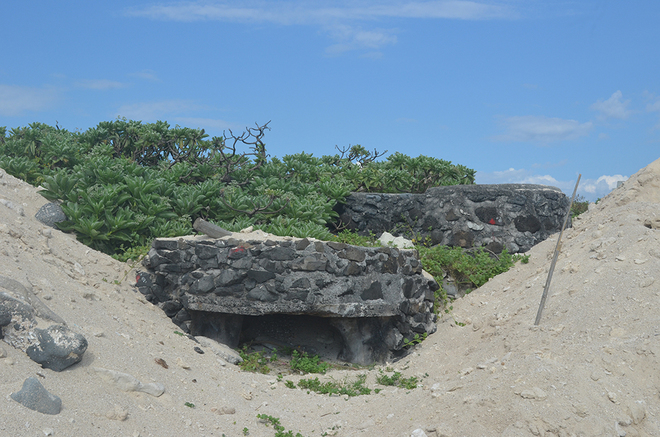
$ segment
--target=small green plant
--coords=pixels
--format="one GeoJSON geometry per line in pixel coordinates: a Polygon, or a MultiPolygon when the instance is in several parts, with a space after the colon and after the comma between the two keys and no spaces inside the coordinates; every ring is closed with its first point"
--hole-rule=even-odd
{"type": "Polygon", "coordinates": [[[272,425],[276,432],[275,437],[304,437],[299,432],[294,435],[292,431],[285,431],[285,428],[281,424],[279,418],[264,414],[258,414],[257,418],[265,422],[267,426],[272,425]]]}
{"type": "Polygon", "coordinates": [[[193,403],[189,402],[185,402],[184,405],[187,407],[191,408],[195,408],[195,405],[193,403]]]}
{"type": "Polygon", "coordinates": [[[298,387],[309,391],[313,391],[320,394],[326,394],[347,395],[351,397],[370,394],[372,390],[365,386],[366,379],[366,375],[359,375],[355,381],[351,382],[331,381],[321,382],[318,377],[313,379],[301,379],[298,383],[298,387]]]}
{"type": "Polygon", "coordinates": [[[262,351],[248,352],[248,348],[246,344],[239,352],[239,354],[243,360],[239,365],[240,369],[246,371],[257,373],[268,374],[271,370],[268,364],[273,361],[271,357],[267,357],[262,351]]]}
{"type": "Polygon", "coordinates": [[[185,334],[181,332],[177,331],[174,331],[174,334],[181,336],[185,336],[185,334]]]}
{"type": "Polygon", "coordinates": [[[575,218],[580,215],[587,211],[589,206],[589,201],[581,195],[577,195],[572,204],[571,209],[571,218],[575,218]]]}
{"type": "Polygon", "coordinates": [[[290,380],[286,380],[285,385],[287,388],[294,389],[296,388],[296,386],[294,382],[290,380]]]}
{"type": "Polygon", "coordinates": [[[396,386],[401,387],[407,389],[413,389],[417,388],[418,378],[416,377],[403,378],[401,372],[395,372],[390,376],[386,375],[381,369],[380,374],[377,378],[377,382],[382,385],[389,386],[396,386]]]}
{"type": "Polygon", "coordinates": [[[413,339],[409,340],[406,338],[403,339],[404,343],[404,347],[408,347],[413,346],[416,344],[419,344],[428,337],[428,333],[424,332],[420,337],[419,333],[415,333],[413,339]]]}
{"type": "Polygon", "coordinates": [[[246,427],[244,427],[242,431],[244,436],[246,436],[250,435],[249,429],[246,427]]]}
{"type": "MultiPolygon", "coordinates": [[[[428,247],[416,245],[423,266],[426,271],[433,275],[437,282],[441,284],[446,273],[453,277],[457,284],[466,286],[470,289],[475,289],[486,283],[490,278],[507,271],[518,261],[525,263],[529,261],[529,255],[511,255],[505,248],[498,256],[482,248],[467,251],[460,247],[436,246],[428,247]]],[[[441,288],[436,293],[435,311],[438,312],[440,308],[447,306],[448,298],[445,291],[441,288]]]]}
{"type": "Polygon", "coordinates": [[[123,253],[119,254],[112,255],[112,257],[122,262],[126,262],[130,260],[133,260],[132,264],[135,265],[145,257],[148,253],[151,248],[150,244],[146,245],[133,247],[126,249],[123,253]]]}
{"type": "Polygon", "coordinates": [[[304,373],[317,373],[324,374],[330,366],[328,363],[320,361],[319,355],[310,356],[305,352],[300,353],[295,349],[292,353],[292,357],[290,362],[290,366],[293,371],[298,371],[304,373]]]}
{"type": "Polygon", "coordinates": [[[370,230],[368,236],[360,236],[357,232],[346,229],[339,232],[336,237],[337,241],[347,244],[364,247],[377,247],[382,245],[377,239],[374,233],[370,230]]]}
{"type": "Polygon", "coordinates": [[[465,326],[465,323],[463,322],[458,322],[454,316],[452,312],[453,311],[453,307],[451,304],[449,307],[445,307],[444,311],[445,313],[450,315],[454,321],[455,325],[463,327],[465,326]]]}

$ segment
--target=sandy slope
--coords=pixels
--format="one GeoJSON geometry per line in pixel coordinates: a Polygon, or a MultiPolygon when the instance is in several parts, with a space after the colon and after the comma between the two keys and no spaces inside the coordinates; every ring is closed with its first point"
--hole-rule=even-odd
{"type": "MultiPolygon", "coordinates": [[[[638,173],[576,221],[566,233],[540,328],[533,325],[556,240],[551,239],[532,248],[530,264],[517,266],[459,301],[433,334],[408,357],[392,365],[406,376],[420,376],[423,387],[412,390],[385,388],[381,393],[347,399],[288,389],[272,375],[249,374],[223,362],[206,347],[204,355],[194,351],[195,343],[174,333],[178,328],[157,308],[148,303],[132,287],[133,275],[126,266],[77,242],[72,236],[44,227],[32,217],[45,201],[32,187],[0,171],[0,199],[10,200],[12,208],[0,203],[0,274],[31,285],[40,299],[90,341],[82,362],[60,373],[41,368],[20,351],[0,342],[7,356],[0,359],[0,435],[17,436],[122,436],[214,435],[241,436],[247,427],[251,436],[272,436],[276,433],[256,419],[258,413],[279,417],[284,428],[308,436],[333,435],[344,436],[409,436],[418,428],[430,436],[660,436],[660,362],[660,230],[652,229],[660,218],[660,159],[638,173]],[[61,414],[51,417],[29,410],[8,397],[30,376],[37,376],[44,386],[63,400],[61,414]],[[164,383],[167,392],[159,397],[121,390],[98,377],[96,366],[128,373],[145,383],[164,383]],[[167,362],[167,370],[154,361],[159,358],[167,362]],[[235,414],[217,414],[232,409],[235,414]]],[[[355,378],[356,370],[329,371],[327,378],[355,378]]],[[[356,371],[368,373],[368,385],[374,389],[378,369],[356,371]]]]}

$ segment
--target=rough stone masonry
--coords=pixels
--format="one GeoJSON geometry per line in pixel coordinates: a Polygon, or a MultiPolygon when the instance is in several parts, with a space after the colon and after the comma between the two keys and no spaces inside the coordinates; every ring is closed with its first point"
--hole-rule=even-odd
{"type": "Polygon", "coordinates": [[[235,347],[241,342],[251,341],[294,347],[302,344],[314,353],[325,355],[336,353],[335,358],[362,364],[384,361],[405,354],[406,341],[435,331],[434,292],[438,287],[434,280],[425,276],[416,251],[384,247],[358,247],[336,242],[325,242],[308,239],[289,239],[241,240],[238,233],[231,237],[214,239],[204,236],[156,239],[143,264],[149,271],[138,274],[137,287],[150,301],[156,303],[184,330],[194,335],[202,335],[235,347]]]}
{"type": "Polygon", "coordinates": [[[365,236],[371,232],[377,235],[385,231],[438,245],[458,246],[467,248],[484,246],[493,253],[500,253],[505,247],[510,254],[524,252],[560,230],[570,206],[569,198],[557,188],[543,185],[517,184],[501,184],[497,185],[456,185],[429,188],[424,194],[394,194],[352,193],[338,209],[340,220],[344,226],[365,236]]]}

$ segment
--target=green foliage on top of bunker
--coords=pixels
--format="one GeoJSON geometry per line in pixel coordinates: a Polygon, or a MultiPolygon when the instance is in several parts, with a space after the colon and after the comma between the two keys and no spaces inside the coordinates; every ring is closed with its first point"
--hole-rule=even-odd
{"type": "Polygon", "coordinates": [[[339,154],[317,157],[303,152],[278,158],[267,155],[264,139],[269,123],[249,128],[238,136],[230,131],[222,137],[209,137],[203,129],[172,127],[167,122],[145,123],[123,119],[100,123],[84,132],[74,132],[40,123],[9,129],[0,126],[0,167],[11,174],[43,189],[39,192],[50,201],[60,201],[68,220],[57,225],[63,230],[75,232],[79,240],[97,250],[120,257],[160,237],[173,237],[192,234],[194,219],[202,218],[234,232],[249,226],[277,235],[335,240],[337,213],[334,207],[354,191],[402,193],[421,193],[434,186],[474,183],[475,170],[447,161],[425,156],[413,158],[397,152],[382,159],[383,153],[371,152],[358,145],[338,150],[339,154]]]}

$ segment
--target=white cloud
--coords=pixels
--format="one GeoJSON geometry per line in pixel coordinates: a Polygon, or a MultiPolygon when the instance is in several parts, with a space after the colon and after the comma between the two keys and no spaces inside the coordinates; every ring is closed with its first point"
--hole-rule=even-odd
{"type": "MultiPolygon", "coordinates": [[[[383,46],[397,43],[397,37],[391,33],[394,32],[384,29],[365,30],[347,25],[337,25],[326,28],[328,32],[334,40],[338,41],[338,43],[330,46],[326,49],[326,53],[333,55],[337,55],[350,50],[361,49],[378,49],[383,46]]],[[[380,57],[372,53],[370,57],[380,57]]]]}
{"type": "Polygon", "coordinates": [[[653,112],[660,111],[660,99],[659,99],[653,103],[649,103],[646,108],[648,112],[653,112]]]}
{"type": "Polygon", "coordinates": [[[543,116],[514,116],[504,119],[504,123],[506,131],[504,134],[493,137],[494,141],[515,142],[532,142],[545,144],[558,141],[573,140],[588,135],[593,126],[593,122],[580,123],[577,121],[558,118],[551,118],[543,116]]]}
{"type": "MultiPolygon", "coordinates": [[[[144,7],[129,8],[125,11],[126,15],[156,20],[189,22],[202,21],[216,21],[254,23],[269,23],[282,25],[318,26],[337,42],[327,49],[328,54],[337,54],[356,49],[373,49],[396,43],[395,29],[367,29],[365,23],[389,18],[402,19],[443,19],[476,20],[508,19],[517,18],[518,14],[512,7],[504,3],[456,0],[417,1],[383,0],[377,3],[368,1],[351,0],[335,1],[323,0],[307,2],[286,1],[270,2],[259,0],[244,1],[231,0],[220,2],[191,1],[168,4],[162,3],[144,7]]],[[[377,57],[377,51],[369,56],[377,57]]]]}
{"type": "MultiPolygon", "coordinates": [[[[553,186],[561,189],[567,196],[571,196],[575,187],[576,180],[564,181],[547,174],[543,175],[534,173],[525,169],[519,169],[509,168],[509,170],[489,172],[477,172],[476,181],[479,184],[536,184],[553,186]]],[[[628,176],[618,175],[603,175],[596,179],[582,179],[578,188],[578,194],[583,196],[590,201],[594,201],[598,198],[603,197],[616,187],[618,182],[628,179],[628,176]]]]}
{"type": "Polygon", "coordinates": [[[509,168],[509,169],[502,171],[496,171],[489,173],[477,172],[476,181],[479,184],[535,184],[556,186],[559,187],[560,182],[550,175],[537,175],[528,170],[522,169],[509,168]]]}
{"type": "Polygon", "coordinates": [[[599,100],[595,103],[591,105],[591,109],[599,111],[603,117],[612,118],[625,119],[629,117],[632,111],[627,108],[631,101],[629,100],[622,101],[622,92],[618,90],[619,91],[614,92],[610,98],[604,101],[603,100],[599,100]]]}
{"type": "Polygon", "coordinates": [[[126,10],[126,15],[145,17],[157,20],[188,22],[206,20],[250,22],[268,22],[285,25],[296,24],[311,24],[331,20],[373,20],[386,17],[403,18],[421,18],[479,20],[516,18],[518,13],[509,6],[502,3],[498,4],[474,1],[455,0],[433,1],[381,1],[378,5],[371,2],[347,1],[320,1],[303,3],[291,1],[269,2],[256,0],[252,1],[198,2],[182,2],[174,4],[158,4],[142,8],[130,8],[126,10]]]}
{"type": "Polygon", "coordinates": [[[148,121],[163,119],[163,117],[174,116],[186,113],[190,111],[203,110],[208,108],[188,100],[167,100],[158,102],[147,102],[124,105],[119,108],[114,116],[124,117],[135,120],[148,121]]]}
{"type": "Polygon", "coordinates": [[[161,80],[157,77],[155,71],[147,69],[129,74],[129,76],[130,76],[153,81],[157,81],[161,80]]]}
{"type": "Polygon", "coordinates": [[[5,116],[19,116],[23,114],[27,111],[40,111],[49,108],[58,100],[59,96],[58,91],[52,88],[45,88],[27,87],[12,85],[4,85],[0,84],[0,115],[5,116]]]}
{"type": "Polygon", "coordinates": [[[591,179],[583,180],[579,189],[580,192],[588,193],[585,195],[593,199],[604,196],[617,187],[618,182],[627,180],[629,176],[619,175],[604,175],[595,180],[591,179]]]}
{"type": "Polygon", "coordinates": [[[115,81],[102,79],[98,80],[87,80],[79,81],[75,84],[81,87],[90,89],[101,90],[117,89],[126,87],[128,85],[123,83],[115,81]]]}

